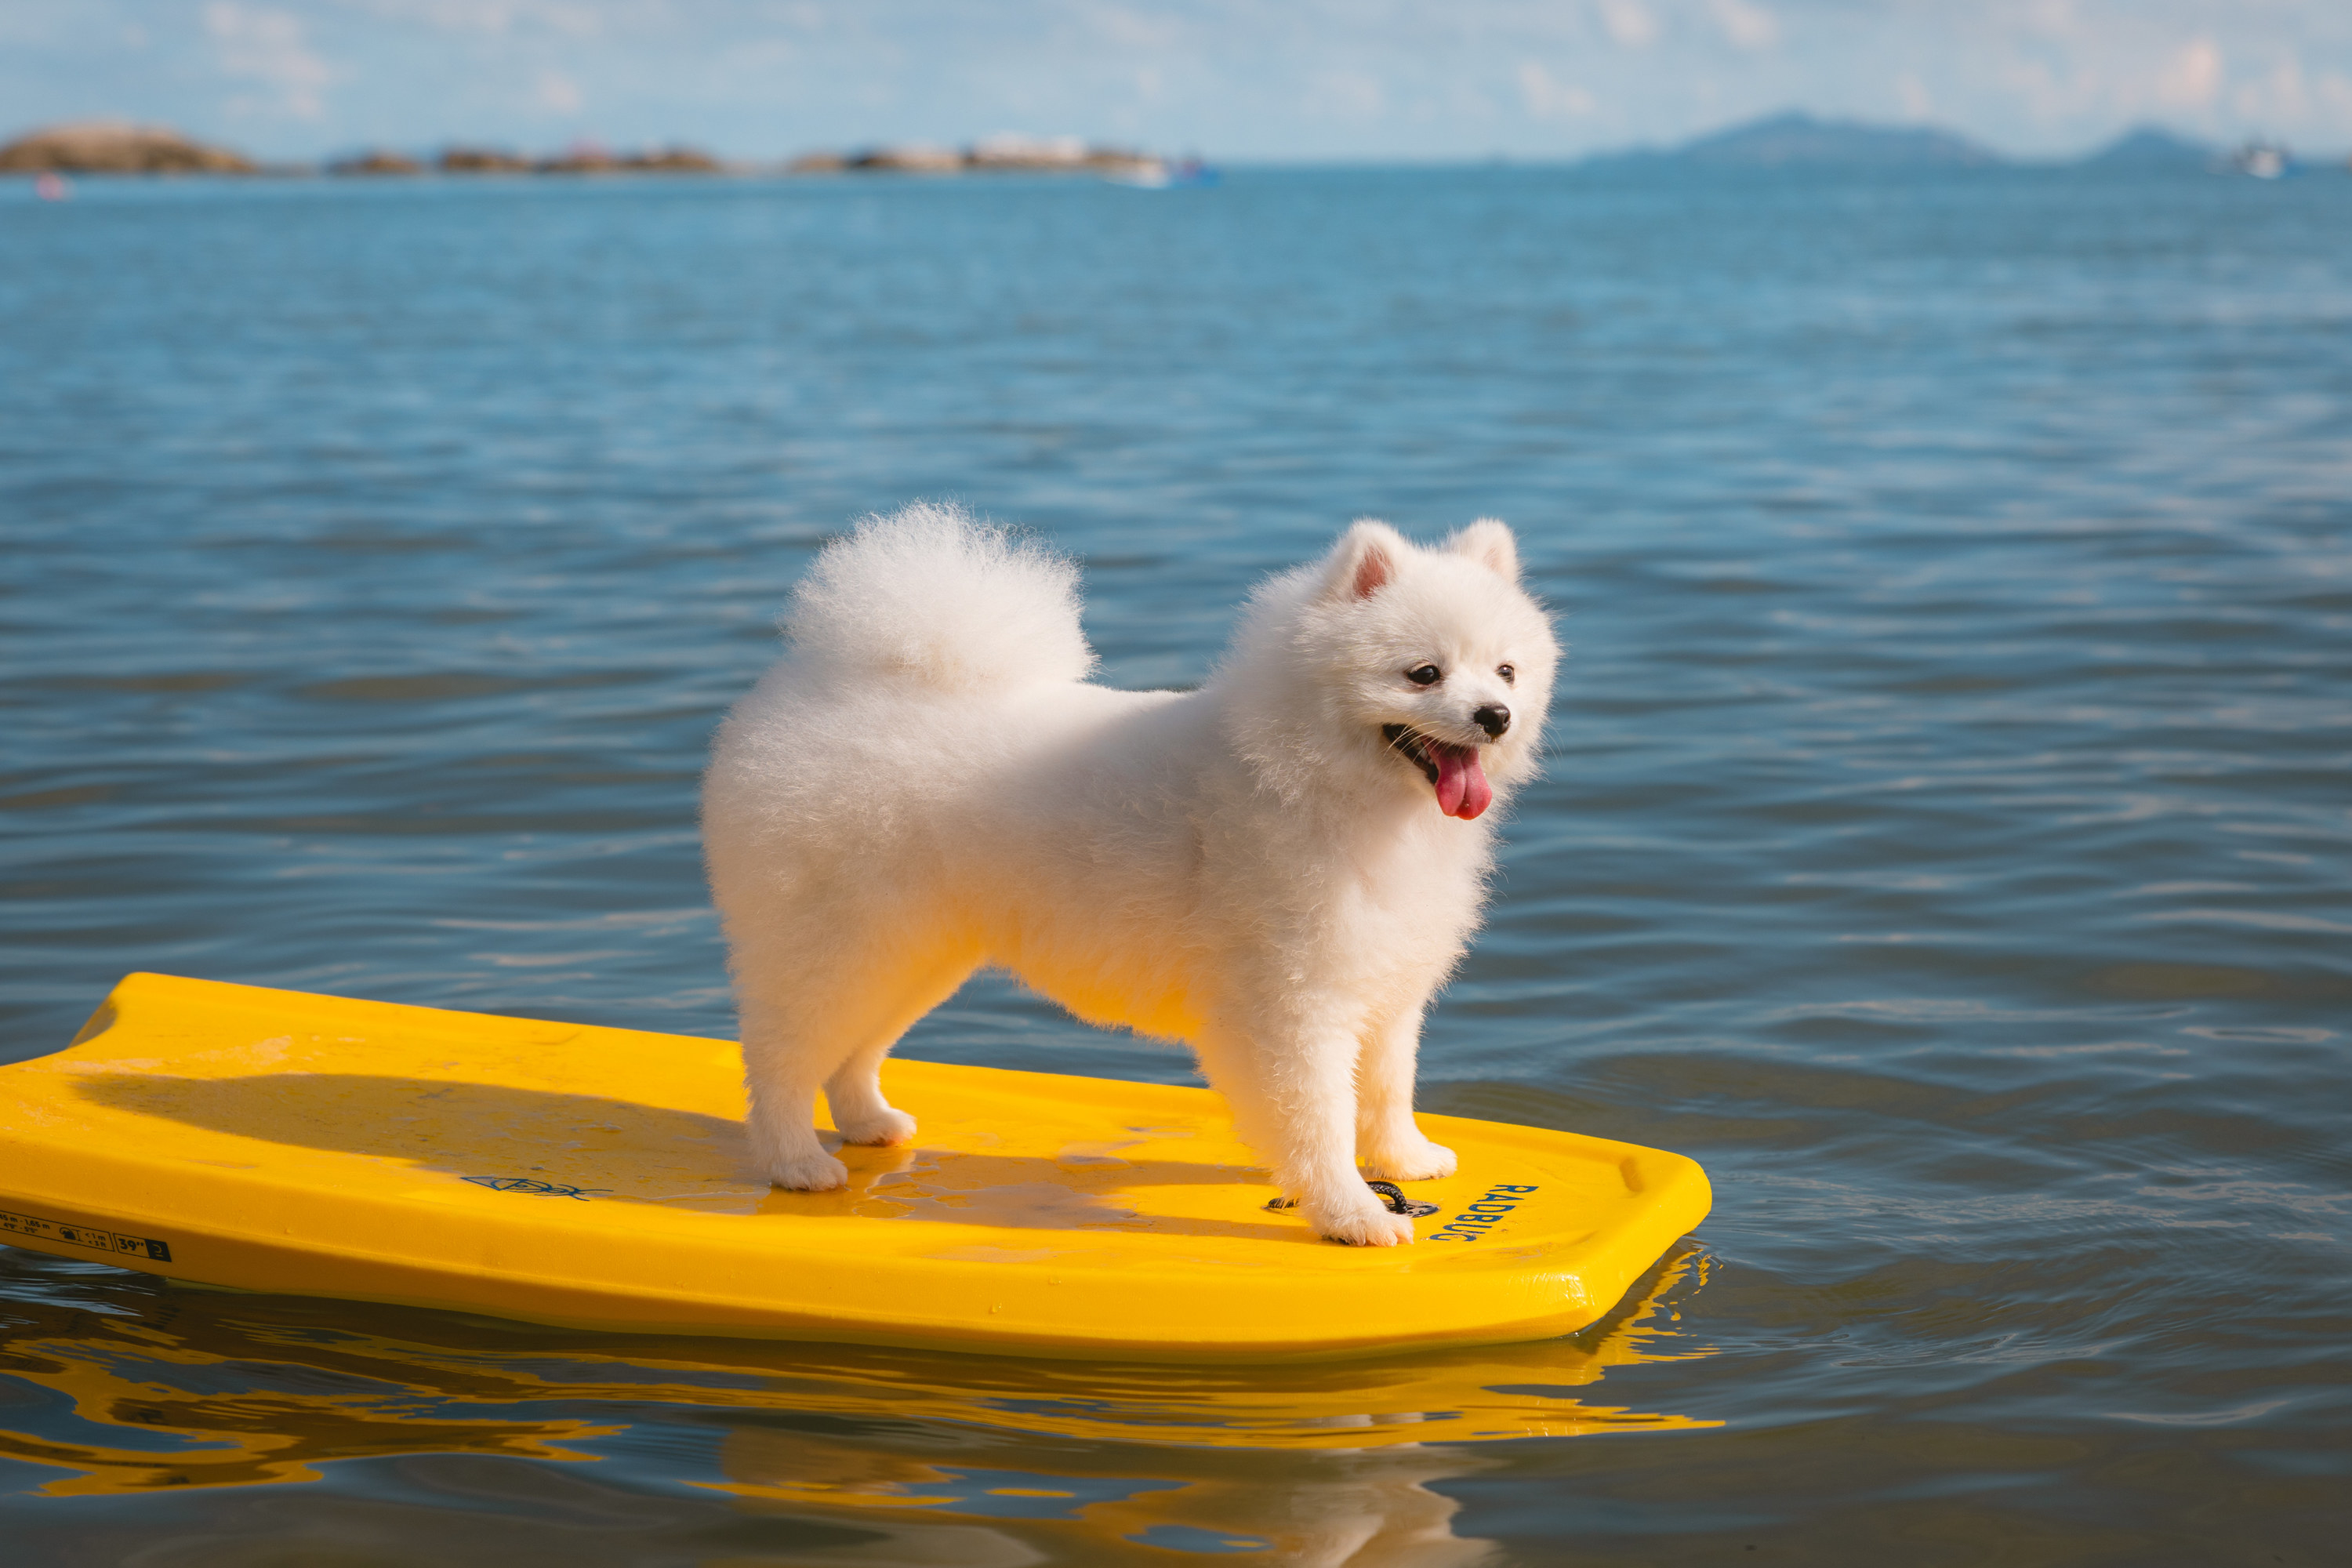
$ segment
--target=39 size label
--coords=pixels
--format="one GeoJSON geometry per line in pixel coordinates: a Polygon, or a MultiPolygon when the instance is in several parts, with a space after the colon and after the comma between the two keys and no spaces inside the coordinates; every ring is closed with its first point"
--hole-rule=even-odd
{"type": "Polygon", "coordinates": [[[0,1242],[15,1239],[35,1240],[85,1247],[126,1260],[172,1262],[171,1247],[163,1240],[123,1234],[0,1210],[0,1242]]]}
{"type": "Polygon", "coordinates": [[[1425,1240],[1474,1242],[1482,1238],[1539,1188],[1534,1184],[1497,1184],[1491,1187],[1484,1196],[1427,1236],[1425,1240]]]}

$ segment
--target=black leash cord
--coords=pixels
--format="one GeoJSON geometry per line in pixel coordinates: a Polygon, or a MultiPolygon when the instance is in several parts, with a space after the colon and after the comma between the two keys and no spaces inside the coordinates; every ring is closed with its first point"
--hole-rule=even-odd
{"type": "Polygon", "coordinates": [[[1423,1217],[1439,1212],[1439,1205],[1408,1199],[1395,1184],[1383,1180],[1370,1180],[1366,1184],[1381,1195],[1391,1213],[1411,1217],[1423,1217]]]}

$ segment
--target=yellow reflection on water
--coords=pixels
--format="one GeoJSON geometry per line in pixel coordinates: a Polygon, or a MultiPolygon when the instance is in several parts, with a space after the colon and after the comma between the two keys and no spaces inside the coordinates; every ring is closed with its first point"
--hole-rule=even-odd
{"type": "Polygon", "coordinates": [[[1267,1470],[1264,1451],[1223,1447],[1145,1448],[1117,1445],[1055,1453],[1053,1476],[1008,1478],[964,1458],[935,1461],[878,1449],[857,1451],[800,1433],[746,1430],[730,1434],[722,1455],[730,1475],[779,1479],[730,1483],[749,1507],[860,1527],[887,1537],[889,1562],[946,1563],[1168,1561],[1147,1549],[1216,1553],[1261,1553],[1284,1563],[1454,1568],[1486,1560],[1492,1543],[1456,1536],[1452,1524],[1460,1504],[1429,1486],[1487,1468],[1477,1449],[1404,1444],[1365,1449],[1320,1449],[1289,1457],[1277,1472],[1267,1470]]]}
{"type": "Polygon", "coordinates": [[[56,1468],[48,1495],[86,1495],[311,1480],[330,1460],[433,1453],[599,1462],[603,1444],[673,1411],[709,1445],[690,1484],[730,1493],[746,1509],[851,1521],[898,1537],[913,1531],[940,1561],[1032,1560],[1022,1540],[1279,1555],[1296,1561],[1376,1561],[1412,1542],[1412,1562],[1467,1563],[1446,1523],[1456,1506],[1426,1484],[1485,1466],[1470,1445],[1501,1439],[1715,1426],[1693,1415],[1639,1412],[1586,1397],[1612,1368],[1707,1354],[1678,1330],[1679,1305],[1705,1283],[1706,1254],[1678,1250],[1612,1314],[1580,1335],[1538,1343],[1291,1367],[1096,1364],[777,1342],[585,1335],[399,1309],[173,1289],[144,1314],[116,1318],[18,1300],[10,1312],[30,1323],[0,1343],[0,1371],[54,1395],[0,1430],[0,1456],[56,1468]],[[1267,1449],[1293,1450],[1276,1479],[1266,1471],[1267,1449]]]}

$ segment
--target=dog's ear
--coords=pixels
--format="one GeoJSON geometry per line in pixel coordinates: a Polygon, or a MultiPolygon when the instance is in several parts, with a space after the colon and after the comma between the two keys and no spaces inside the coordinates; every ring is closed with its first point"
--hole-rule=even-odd
{"type": "Polygon", "coordinates": [[[1490,568],[1507,580],[1516,583],[1519,580],[1519,562],[1513,531],[1499,520],[1481,518],[1454,534],[1448,542],[1449,548],[1490,568]]]}
{"type": "Polygon", "coordinates": [[[1367,599],[1395,578],[1401,563],[1412,546],[1388,524],[1367,519],[1357,521],[1339,541],[1327,563],[1323,591],[1328,599],[1367,599]]]}

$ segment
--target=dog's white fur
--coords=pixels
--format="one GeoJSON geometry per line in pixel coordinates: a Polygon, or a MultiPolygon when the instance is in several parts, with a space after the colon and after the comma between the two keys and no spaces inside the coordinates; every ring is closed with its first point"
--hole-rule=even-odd
{"type": "Polygon", "coordinates": [[[946,507],[916,505],[829,545],[795,591],[789,653],[734,710],[719,733],[704,788],[706,857],[738,989],[755,1156],[778,1186],[824,1191],[847,1181],[812,1125],[820,1087],[845,1142],[903,1143],[916,1125],[881,1094],[878,1065],[905,1030],[985,963],[1003,966],[1085,1020],[1187,1041],[1246,1139],[1318,1232],[1351,1244],[1393,1245],[1413,1235],[1365,1185],[1364,1174],[1412,1181],[1451,1174],[1455,1157],[1421,1134],[1411,1112],[1422,1014],[1476,926],[1490,864],[1490,816],[1460,821],[1441,813],[1429,776],[1383,736],[1391,723],[1476,752],[1499,799],[1533,773],[1558,651],[1547,616],[1521,587],[1509,529],[1485,520],[1425,550],[1374,521],[1354,524],[1323,563],[1272,578],[1255,592],[1221,667],[1197,692],[1129,692],[1087,682],[1095,660],[1081,631],[1073,565],[946,507]],[[1499,703],[1512,714],[1499,739],[1485,734],[1473,713],[1499,703]]]}

